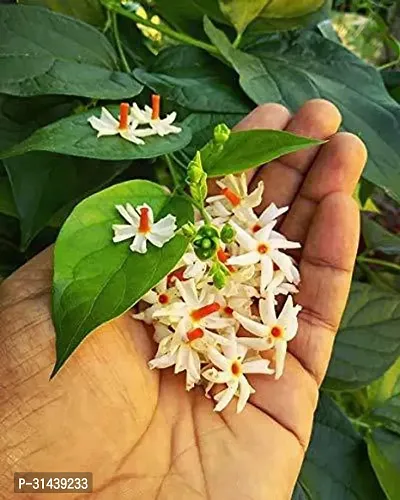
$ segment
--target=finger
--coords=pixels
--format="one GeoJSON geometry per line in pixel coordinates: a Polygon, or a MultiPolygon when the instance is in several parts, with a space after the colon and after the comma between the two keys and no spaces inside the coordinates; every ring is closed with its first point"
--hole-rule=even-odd
{"type": "Polygon", "coordinates": [[[342,192],[351,195],[354,191],[366,162],[367,156],[366,148],[362,141],[355,135],[347,133],[339,133],[331,139],[329,143],[323,145],[300,190],[296,197],[292,206],[282,225],[281,230],[289,239],[303,243],[306,238],[307,230],[321,200],[331,193],[342,192]]]}
{"type": "MultiPolygon", "coordinates": [[[[261,104],[251,112],[236,125],[233,130],[238,131],[258,129],[282,130],[286,127],[290,119],[290,113],[285,107],[280,104],[274,103],[261,104]]],[[[209,194],[213,195],[218,193],[218,188],[215,183],[215,179],[210,179],[209,184],[209,194]]],[[[249,183],[258,169],[249,169],[246,173],[247,179],[249,183]]]]}
{"type": "MultiPolygon", "coordinates": [[[[256,210],[259,214],[272,202],[279,206],[283,206],[291,204],[304,179],[306,173],[321,147],[317,146],[286,155],[277,160],[271,162],[266,166],[260,168],[250,184],[253,188],[260,180],[264,180],[265,191],[262,203],[256,210]]],[[[330,102],[320,99],[316,99],[306,102],[291,120],[285,130],[292,133],[322,140],[326,140],[338,131],[341,121],[341,116],[337,108],[330,102]]]]}
{"type": "Polygon", "coordinates": [[[299,333],[288,345],[289,350],[320,385],[325,374],[331,354],[334,339],[347,301],[358,244],[359,236],[359,212],[356,202],[348,195],[344,193],[333,193],[324,198],[318,208],[307,238],[300,264],[300,271],[302,280],[296,300],[303,308],[299,316],[299,333]]]}

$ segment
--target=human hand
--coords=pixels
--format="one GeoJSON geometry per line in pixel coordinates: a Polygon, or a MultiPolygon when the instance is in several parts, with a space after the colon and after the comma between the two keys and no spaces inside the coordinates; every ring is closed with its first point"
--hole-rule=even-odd
{"type": "MultiPolygon", "coordinates": [[[[13,499],[13,471],[92,471],[94,476],[95,493],[84,497],[99,500],[122,500],[135,498],[173,500],[198,498],[223,499],[290,499],[309,440],[319,386],[324,376],[331,353],[333,342],[347,298],[358,243],[359,216],[357,207],[351,196],[366,160],[365,148],[359,139],[349,134],[335,134],[340,124],[340,115],[334,106],[326,101],[314,100],[305,104],[292,119],[282,106],[274,104],[260,106],[244,119],[237,128],[275,128],[321,139],[334,137],[323,146],[292,154],[248,174],[249,183],[254,186],[261,178],[265,182],[265,193],[261,210],[273,200],[278,206],[292,205],[279,230],[289,238],[304,244],[300,262],[302,285],[295,301],[304,307],[299,316],[299,334],[289,343],[285,371],[280,380],[255,375],[248,378],[257,391],[239,416],[233,403],[220,414],[213,412],[213,402],[206,399],[199,388],[185,393],[183,381],[170,370],[150,371],[147,366],[156,349],[149,330],[127,314],[103,326],[86,340],[57,376],[49,382],[55,355],[50,306],[52,263],[50,249],[39,255],[3,283],[0,291],[0,499],[13,499]]],[[[35,494],[34,499],[53,498],[52,494],[35,494]]],[[[80,498],[69,493],[65,498],[80,498]]],[[[18,494],[14,498],[31,498],[18,494]]],[[[53,497],[62,500],[62,494],[53,497]]]]}

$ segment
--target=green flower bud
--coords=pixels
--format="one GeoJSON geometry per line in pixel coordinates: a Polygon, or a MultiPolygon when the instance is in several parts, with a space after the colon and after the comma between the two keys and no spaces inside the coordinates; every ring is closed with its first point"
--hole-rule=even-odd
{"type": "Polygon", "coordinates": [[[222,229],[220,235],[221,236],[221,240],[225,243],[231,243],[234,239],[236,235],[236,232],[232,226],[228,224],[225,224],[222,229]]]}
{"type": "Polygon", "coordinates": [[[219,239],[219,235],[218,230],[214,227],[210,225],[204,225],[199,228],[197,233],[199,237],[201,237],[214,238],[219,239]]]}
{"type": "Polygon", "coordinates": [[[209,248],[205,248],[203,247],[204,241],[210,242],[211,244],[212,240],[200,240],[199,245],[194,245],[194,251],[196,255],[199,259],[203,261],[211,259],[215,254],[216,250],[216,248],[214,248],[212,244],[209,248]]]}
{"type": "Polygon", "coordinates": [[[191,195],[196,201],[202,205],[207,194],[207,176],[203,169],[202,165],[201,156],[199,151],[197,151],[195,158],[189,163],[188,168],[188,181],[191,195]]]}
{"type": "Polygon", "coordinates": [[[220,271],[216,271],[213,275],[213,281],[214,285],[217,289],[221,289],[225,286],[226,282],[226,278],[224,273],[220,271]]]}
{"type": "Polygon", "coordinates": [[[222,123],[222,124],[217,125],[214,129],[214,141],[218,144],[223,144],[229,139],[231,131],[227,126],[227,125],[222,123]]]}
{"type": "Polygon", "coordinates": [[[190,240],[192,240],[196,237],[197,233],[197,230],[194,224],[190,222],[188,222],[181,227],[181,232],[183,235],[184,236],[190,240]]]}

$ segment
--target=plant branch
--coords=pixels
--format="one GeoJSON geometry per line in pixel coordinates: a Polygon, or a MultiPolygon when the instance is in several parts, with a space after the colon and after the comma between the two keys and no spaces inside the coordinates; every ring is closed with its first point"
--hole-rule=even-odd
{"type": "Polygon", "coordinates": [[[395,263],[389,262],[379,259],[367,257],[361,255],[357,257],[357,261],[360,263],[366,263],[370,264],[377,265],[398,271],[400,271],[400,265],[395,263]]]}
{"type": "Polygon", "coordinates": [[[131,69],[125,55],[120,38],[118,27],[118,25],[117,16],[115,12],[112,12],[111,15],[113,31],[114,36],[118,52],[123,66],[125,71],[129,73],[131,73],[131,69]]]}
{"type": "Polygon", "coordinates": [[[174,164],[169,155],[166,154],[165,157],[166,162],[173,181],[175,188],[175,189],[179,189],[181,186],[181,181],[179,177],[179,175],[176,171],[174,164]]]}
{"type": "Polygon", "coordinates": [[[201,214],[204,220],[207,224],[211,224],[211,219],[210,217],[203,206],[199,203],[195,201],[192,197],[182,190],[181,190],[180,194],[197,208],[201,214]]]}
{"type": "Polygon", "coordinates": [[[185,44],[192,45],[205,50],[212,54],[218,55],[219,53],[217,49],[213,45],[203,42],[185,34],[177,32],[168,26],[161,24],[156,24],[146,19],[142,18],[136,14],[125,9],[121,6],[116,4],[109,4],[109,2],[103,1],[103,4],[109,9],[132,20],[137,23],[154,29],[172,38],[185,44]]]}

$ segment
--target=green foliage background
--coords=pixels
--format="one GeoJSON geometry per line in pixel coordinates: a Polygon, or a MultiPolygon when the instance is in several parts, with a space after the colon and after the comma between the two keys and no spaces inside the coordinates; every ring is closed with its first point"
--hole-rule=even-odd
{"type": "MultiPolygon", "coordinates": [[[[399,2],[339,1],[319,0],[286,1],[282,0],[155,0],[143,3],[148,19],[143,19],[137,2],[109,0],[21,0],[20,6],[0,6],[1,59],[0,92],[0,275],[4,278],[55,239],[62,224],[76,203],[108,186],[133,178],[172,184],[163,155],[168,152],[183,176],[185,163],[210,139],[214,126],[223,121],[232,127],[256,105],[268,101],[282,102],[294,113],[308,98],[323,97],[335,103],[343,114],[343,128],[359,135],[369,147],[369,162],[355,195],[362,211],[362,236],[352,290],[318,406],[312,440],[293,498],[318,500],[400,498],[400,207],[400,46],[397,40],[400,11],[399,2]],[[152,91],[163,95],[164,111],[177,110],[185,133],[166,141],[155,139],[133,156],[119,142],[91,148],[86,119],[97,107],[133,97],[143,105],[152,91]]],[[[183,214],[187,212],[183,200],[175,200],[183,214]]]]}

